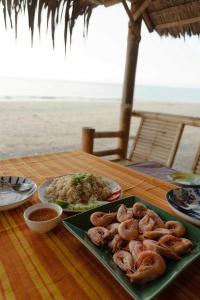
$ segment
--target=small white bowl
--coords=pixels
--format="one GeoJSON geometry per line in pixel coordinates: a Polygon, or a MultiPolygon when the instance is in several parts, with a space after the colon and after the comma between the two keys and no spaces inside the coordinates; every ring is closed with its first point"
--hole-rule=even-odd
{"type": "Polygon", "coordinates": [[[51,230],[58,225],[58,224],[61,220],[62,213],[62,209],[59,205],[51,203],[39,203],[41,204],[36,204],[31,206],[24,211],[24,219],[28,227],[32,230],[39,233],[45,233],[51,230]],[[30,214],[34,211],[39,209],[43,209],[44,208],[49,208],[54,209],[57,213],[58,214],[55,218],[44,221],[33,221],[29,219],[30,214]]]}

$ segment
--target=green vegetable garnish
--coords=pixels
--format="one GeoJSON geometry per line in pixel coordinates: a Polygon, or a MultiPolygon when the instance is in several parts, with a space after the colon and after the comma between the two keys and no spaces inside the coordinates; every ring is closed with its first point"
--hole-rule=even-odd
{"type": "Polygon", "coordinates": [[[63,209],[64,207],[64,209],[68,207],[69,204],[65,201],[59,199],[55,199],[54,198],[53,203],[60,205],[63,209]]]}
{"type": "Polygon", "coordinates": [[[74,175],[73,178],[73,183],[74,185],[83,184],[83,183],[87,178],[91,184],[93,180],[93,175],[89,173],[78,173],[74,175]]]}

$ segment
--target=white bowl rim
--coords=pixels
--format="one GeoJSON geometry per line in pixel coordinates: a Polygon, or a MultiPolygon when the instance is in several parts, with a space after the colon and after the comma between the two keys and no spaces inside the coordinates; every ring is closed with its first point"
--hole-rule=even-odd
{"type": "Polygon", "coordinates": [[[61,217],[63,211],[62,207],[54,203],[38,203],[29,207],[25,210],[23,215],[25,220],[26,221],[33,224],[37,224],[41,223],[43,224],[48,223],[57,219],[61,217]],[[56,217],[48,220],[40,221],[33,221],[29,219],[29,215],[34,211],[42,208],[51,208],[55,210],[58,214],[56,217]]]}

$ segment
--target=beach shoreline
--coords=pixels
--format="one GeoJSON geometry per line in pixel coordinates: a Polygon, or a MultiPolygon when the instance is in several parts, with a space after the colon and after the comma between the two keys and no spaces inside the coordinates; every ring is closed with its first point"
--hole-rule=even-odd
{"type": "MultiPolygon", "coordinates": [[[[111,131],[118,130],[119,122],[120,108],[121,102],[116,100],[102,101],[63,101],[58,99],[54,101],[46,99],[45,101],[30,101],[32,100],[24,101],[0,101],[0,118],[1,122],[0,133],[1,138],[0,151],[0,159],[4,159],[14,157],[36,155],[38,154],[76,150],[81,150],[81,128],[85,126],[94,128],[99,131],[103,131],[107,130],[111,131]]],[[[134,106],[134,110],[150,111],[168,113],[172,113],[199,117],[200,113],[200,104],[194,103],[169,103],[153,102],[135,101],[134,106]]],[[[181,170],[190,170],[193,158],[200,142],[199,128],[187,128],[184,133],[182,143],[175,164],[181,170]]],[[[116,139],[106,140],[98,140],[94,147],[97,150],[116,147],[116,139]]],[[[138,124],[138,120],[132,118],[131,131],[130,137],[134,138],[138,124]]]]}

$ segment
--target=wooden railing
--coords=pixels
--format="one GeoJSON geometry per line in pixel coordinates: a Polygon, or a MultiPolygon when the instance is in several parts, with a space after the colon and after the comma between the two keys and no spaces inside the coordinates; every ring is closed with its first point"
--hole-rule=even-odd
{"type": "Polygon", "coordinates": [[[97,151],[95,152],[93,151],[94,145],[94,139],[109,138],[121,138],[122,136],[122,132],[118,131],[106,131],[98,132],[94,130],[96,129],[89,127],[83,127],[82,130],[82,150],[85,152],[96,155],[97,156],[104,156],[115,155],[119,155],[121,154],[121,150],[117,148],[115,149],[109,149],[101,151],[97,151]]]}
{"type": "MultiPolygon", "coordinates": [[[[99,151],[94,152],[94,140],[96,139],[107,138],[116,138],[120,140],[124,140],[123,139],[124,134],[123,131],[102,131],[104,132],[97,131],[93,128],[87,127],[83,127],[82,130],[82,150],[88,153],[98,156],[118,155],[119,159],[120,158],[122,153],[123,153],[123,149],[119,148],[110,149],[99,151]]],[[[132,117],[138,117],[142,120],[146,118],[154,120],[172,122],[178,123],[183,125],[183,128],[185,125],[189,126],[193,126],[200,127],[200,118],[196,117],[193,117],[177,115],[170,114],[158,113],[142,111],[134,111],[131,113],[132,117]]],[[[180,135],[179,142],[181,137],[180,135]]]]}

